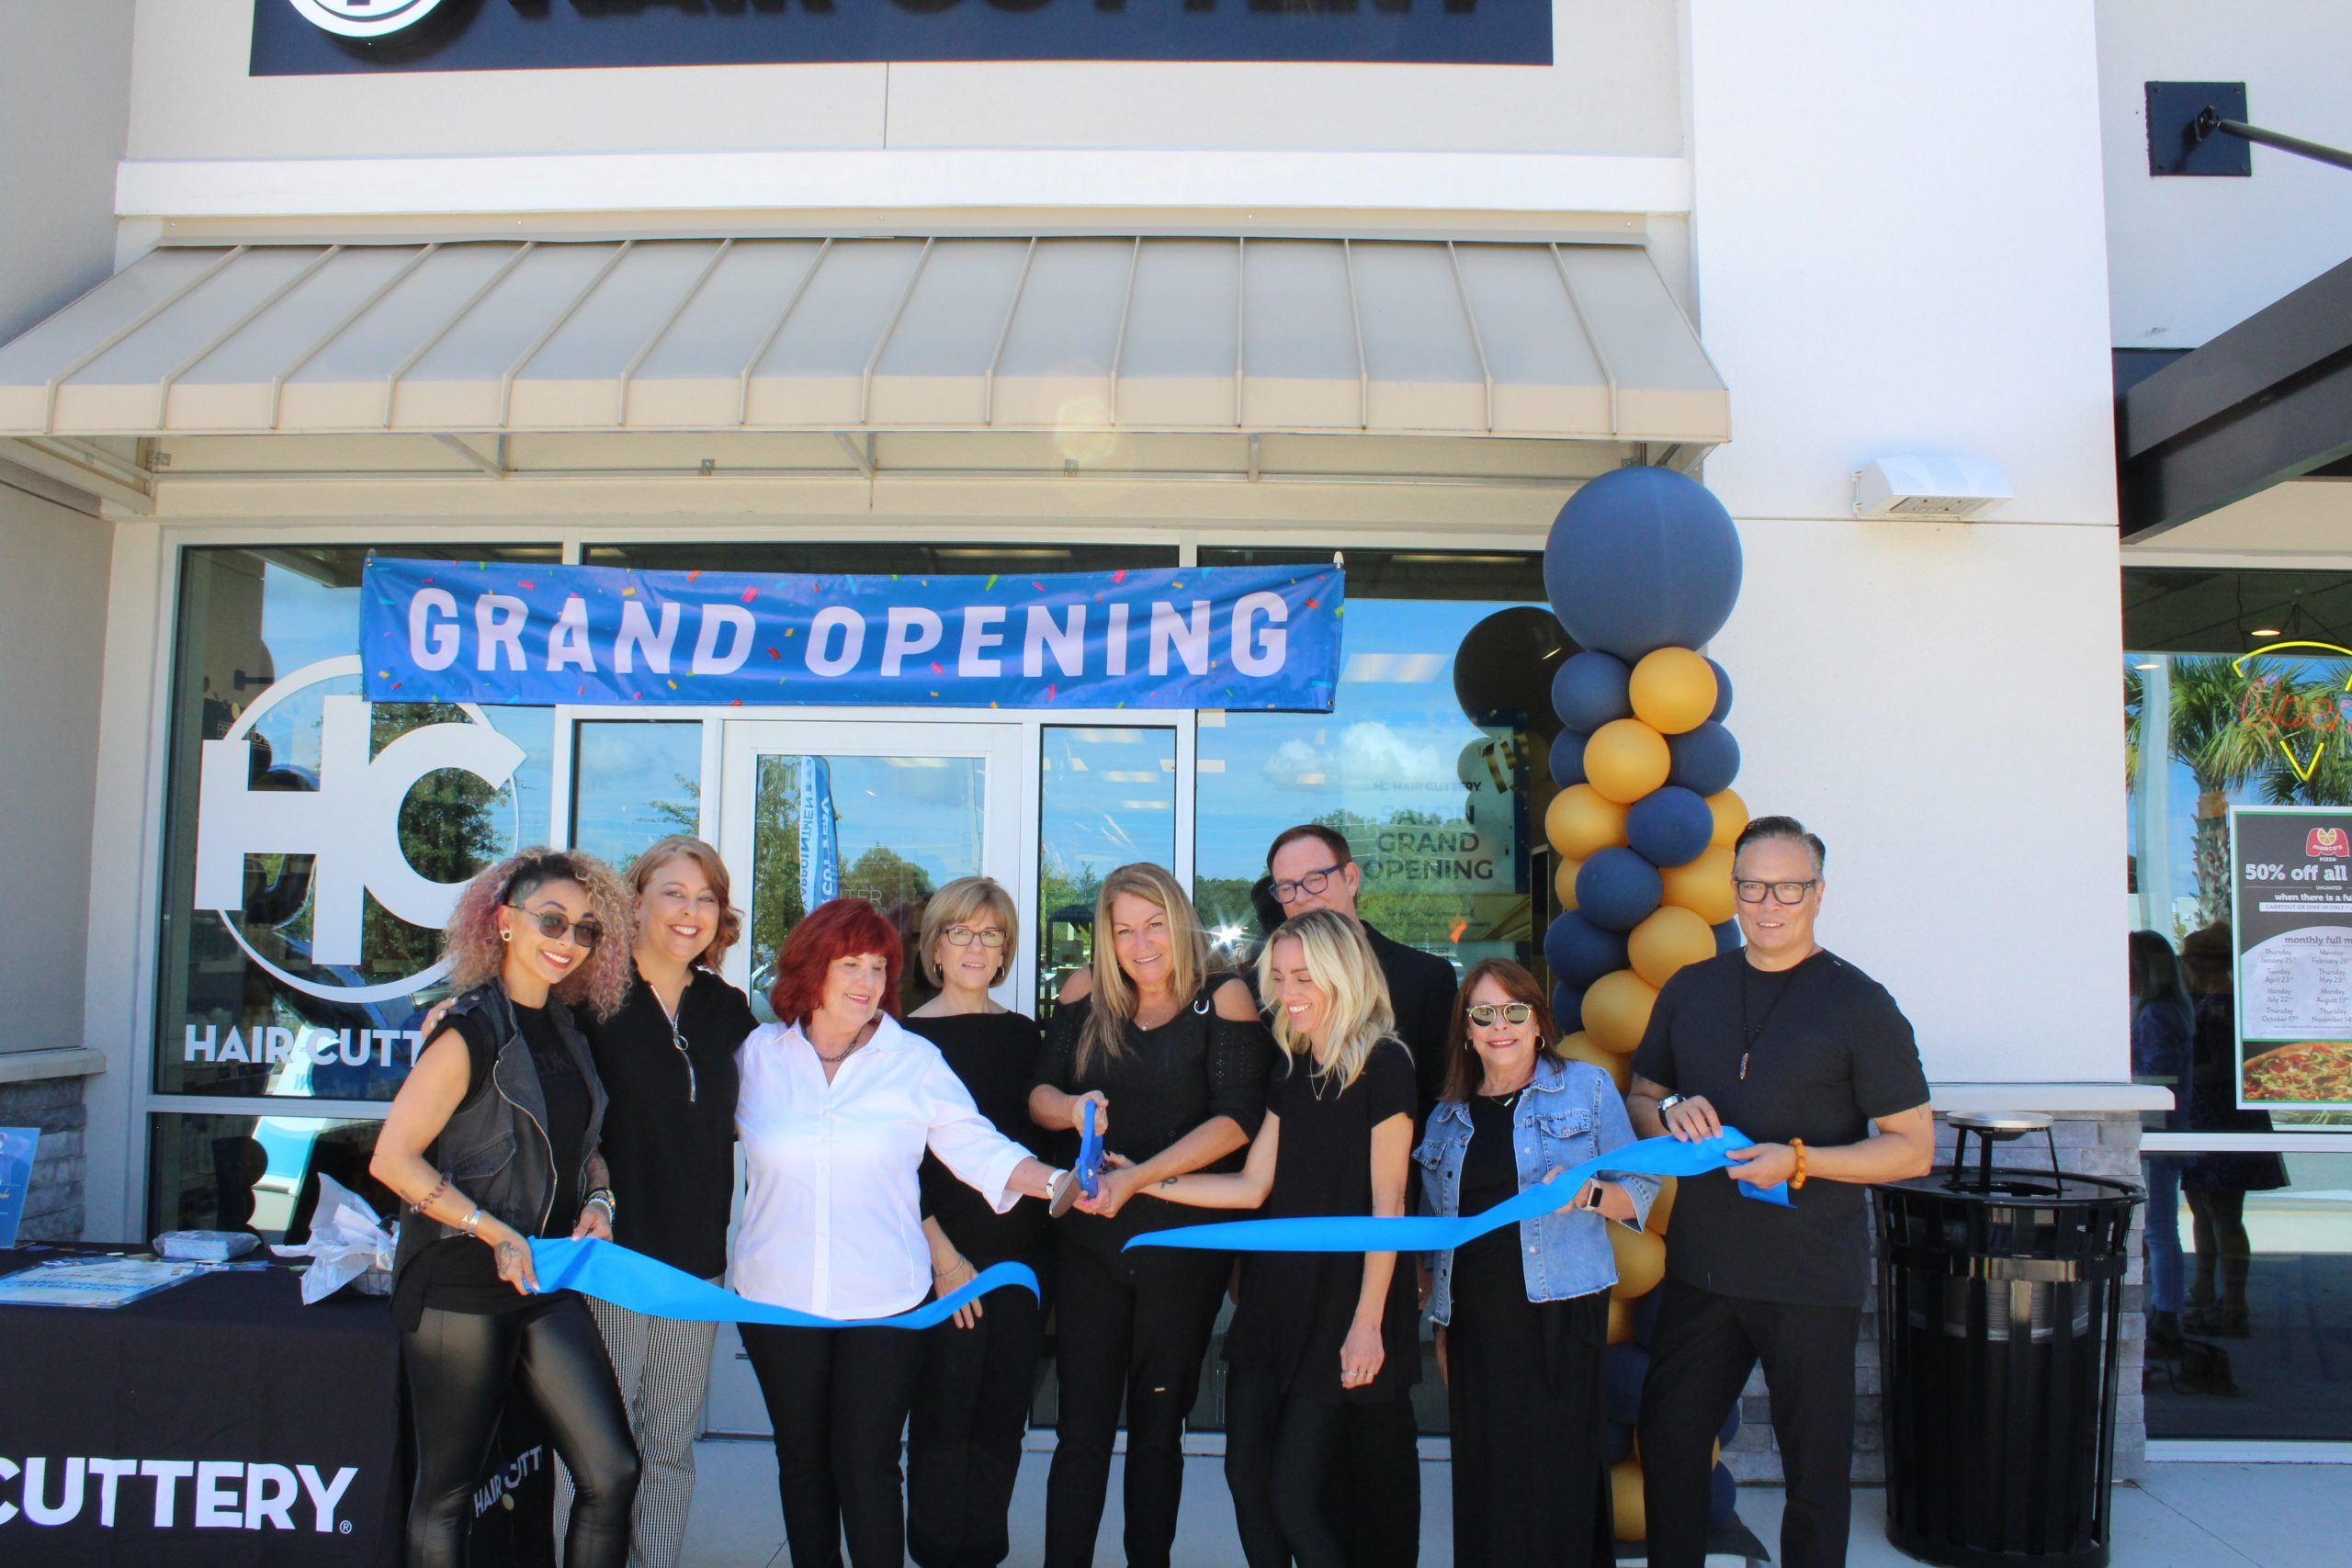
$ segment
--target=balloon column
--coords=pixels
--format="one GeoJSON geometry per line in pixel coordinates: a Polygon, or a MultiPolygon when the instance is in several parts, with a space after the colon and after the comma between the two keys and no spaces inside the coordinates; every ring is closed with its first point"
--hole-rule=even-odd
{"type": "MultiPolygon", "coordinates": [[[[1560,908],[1544,942],[1561,1023],[1581,1022],[1555,1049],[1608,1071],[1622,1093],[1659,989],[1678,968],[1736,946],[1731,848],[1749,814],[1732,786],[1740,750],[1724,723],[1734,695],[1727,672],[1697,651],[1728,620],[1740,587],[1743,562],[1736,529],[1724,506],[1698,482],[1664,468],[1621,468],[1585,484],[1557,514],[1544,554],[1546,593],[1577,651],[1556,668],[1550,698],[1564,728],[1550,747],[1551,773],[1559,789],[1544,816],[1560,908]]],[[[1670,1182],[1640,1233],[1612,1226],[1619,1280],[1611,1294],[1609,1361],[1611,1481],[1620,1539],[1645,1538],[1635,1421],[1673,1204],[1670,1182]]],[[[1732,1477],[1717,1461],[1712,1510],[1718,1523],[1732,1512],[1732,1477]]]]}

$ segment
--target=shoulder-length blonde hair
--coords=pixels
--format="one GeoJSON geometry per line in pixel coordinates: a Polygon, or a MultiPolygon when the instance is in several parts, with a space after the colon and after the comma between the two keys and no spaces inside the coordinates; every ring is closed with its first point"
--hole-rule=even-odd
{"type": "Polygon", "coordinates": [[[730,878],[718,850],[696,837],[680,834],[662,837],[641,852],[631,864],[626,877],[633,899],[642,899],[660,868],[677,859],[692,860],[704,874],[720,907],[711,939],[694,962],[718,972],[726,953],[740,940],[742,929],[742,913],[732,905],[730,878]]]}
{"type": "Polygon", "coordinates": [[[533,846],[486,869],[467,884],[445,928],[444,953],[452,964],[451,984],[461,994],[502,975],[507,946],[500,938],[499,909],[519,902],[546,884],[565,879],[578,884],[588,896],[589,912],[602,932],[584,962],[552,988],[552,996],[571,1007],[585,1006],[599,1019],[609,1017],[621,1006],[632,979],[633,902],[620,879],[601,860],[579,852],[533,846]]]}
{"type": "Polygon", "coordinates": [[[1312,1061],[1312,1042],[1294,1028],[1272,978],[1276,948],[1285,941],[1297,943],[1309,981],[1326,997],[1325,1030],[1329,1061],[1311,1066],[1319,1085],[1336,1080],[1342,1093],[1359,1078],[1378,1043],[1396,1034],[1394,1014],[1385,979],[1358,921],[1333,910],[1317,909],[1293,918],[1272,932],[1258,961],[1258,991],[1261,1005],[1272,1013],[1272,1035],[1284,1053],[1286,1071],[1303,1055],[1312,1061]]]}
{"type": "Polygon", "coordinates": [[[936,956],[937,947],[946,931],[985,913],[994,919],[1003,937],[999,967],[989,984],[999,984],[1010,971],[1018,950],[1018,914],[1014,901],[1007,890],[991,877],[975,875],[955,878],[932,896],[925,904],[920,927],[918,961],[923,974],[933,987],[944,987],[944,978],[936,956]]]}
{"type": "Polygon", "coordinates": [[[1113,904],[1123,896],[1139,898],[1163,912],[1170,931],[1169,987],[1181,1002],[1191,1000],[1202,987],[1208,970],[1209,950],[1206,935],[1191,899],[1171,874],[1157,864],[1139,863],[1118,867],[1106,877],[1099,890],[1094,913],[1091,961],[1092,1002],[1074,1052],[1074,1068],[1083,1076],[1098,1054],[1110,1060],[1122,1056],[1125,1050],[1125,1029],[1138,1009],[1137,989],[1118,963],[1113,933],[1113,904]]]}

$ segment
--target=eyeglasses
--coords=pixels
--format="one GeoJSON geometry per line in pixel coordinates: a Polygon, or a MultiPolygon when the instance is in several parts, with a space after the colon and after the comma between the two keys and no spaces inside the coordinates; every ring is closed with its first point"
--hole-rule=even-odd
{"type": "Polygon", "coordinates": [[[994,928],[976,929],[962,925],[947,927],[942,934],[948,942],[958,947],[969,946],[977,941],[984,949],[994,950],[1000,949],[1005,944],[1005,934],[1001,929],[994,928]]]}
{"type": "Polygon", "coordinates": [[[1328,889],[1331,877],[1343,868],[1338,863],[1309,873],[1296,879],[1272,882],[1270,891],[1278,903],[1286,904],[1295,901],[1300,897],[1320,895],[1328,889]]]}
{"type": "Polygon", "coordinates": [[[508,908],[528,916],[535,921],[542,937],[549,941],[571,940],[585,950],[594,950],[603,935],[602,926],[591,917],[573,920],[559,909],[527,910],[521,906],[509,904],[508,908]]]}
{"type": "Polygon", "coordinates": [[[1515,1026],[1526,1023],[1533,1015],[1532,1005],[1523,1002],[1513,1002],[1506,1004],[1477,1004],[1466,1009],[1466,1016],[1473,1024],[1482,1027],[1489,1027],[1500,1021],[1515,1026]]]}
{"type": "Polygon", "coordinates": [[[1794,906],[1802,903],[1809,892],[1819,885],[1817,879],[1799,881],[1767,882],[1762,880],[1736,878],[1733,885],[1737,897],[1741,902],[1751,905],[1763,903],[1768,888],[1774,900],[1783,906],[1794,906]]]}

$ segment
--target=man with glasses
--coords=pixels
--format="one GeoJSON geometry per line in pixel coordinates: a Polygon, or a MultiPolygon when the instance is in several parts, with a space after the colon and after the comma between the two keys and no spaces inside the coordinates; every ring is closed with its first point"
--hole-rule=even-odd
{"type": "Polygon", "coordinates": [[[1680,1179],[1668,1235],[1667,1272],[1639,1427],[1650,1559],[1654,1568],[1697,1568],[1704,1558],[1712,1444],[1760,1359],[1787,1487],[1780,1561],[1789,1568],[1836,1568],[1845,1562],[1849,1529],[1856,1349],[1869,1261],[1863,1187],[1926,1174],[1933,1160],[1933,1118],[1913,1031],[1886,989],[1814,940],[1824,886],[1824,843],[1787,816],[1753,820],[1736,843],[1734,883],[1744,948],[1679,970],[1661,991],[1633,1063],[1627,1110],[1641,1135],[1704,1140],[1728,1122],[1756,1141],[1732,1170],[1680,1179]],[[1770,1188],[1787,1182],[1793,1207],[1743,1200],[1734,1183],[1770,1188]]]}
{"type": "MultiPolygon", "coordinates": [[[[1419,1092],[1418,1120],[1424,1121],[1437,1101],[1445,1073],[1444,1051],[1459,982],[1447,960],[1393,941],[1363,919],[1357,906],[1363,873],[1342,834],[1319,823],[1289,828],[1273,839],[1267,856],[1271,895],[1285,919],[1317,909],[1329,909],[1355,919],[1363,931],[1387,986],[1397,1033],[1414,1058],[1419,1092]]],[[[1346,1561],[1354,1568],[1409,1568],[1419,1558],[1420,1501],[1418,1438],[1411,1403],[1400,1400],[1351,1406],[1341,1429],[1342,1450],[1328,1499],[1331,1517],[1340,1520],[1346,1561]]]]}

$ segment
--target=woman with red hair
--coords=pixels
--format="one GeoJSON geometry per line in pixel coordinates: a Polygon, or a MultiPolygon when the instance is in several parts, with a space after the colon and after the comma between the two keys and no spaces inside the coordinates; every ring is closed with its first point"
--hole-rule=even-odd
{"type": "MultiPolygon", "coordinates": [[[[925,1149],[1001,1213],[1024,1196],[1048,1200],[1066,1179],[993,1127],[935,1046],[898,1024],[901,943],[894,925],[864,900],[842,897],[810,911],[784,943],[769,1000],[779,1022],[755,1029],[741,1046],[737,1130],[744,1149],[748,1187],[733,1258],[732,1287],[745,1298],[842,1320],[893,1316],[917,1305],[932,1292],[932,1252],[922,1226],[918,1177],[925,1149]]],[[[744,1324],[741,1332],[773,1424],[786,1533],[795,1563],[837,1563],[844,1534],[852,1568],[898,1568],[905,1556],[899,1444],[923,1359],[923,1336],[883,1327],[798,1328],[744,1324]]]]}

